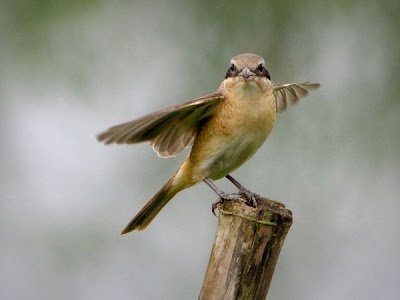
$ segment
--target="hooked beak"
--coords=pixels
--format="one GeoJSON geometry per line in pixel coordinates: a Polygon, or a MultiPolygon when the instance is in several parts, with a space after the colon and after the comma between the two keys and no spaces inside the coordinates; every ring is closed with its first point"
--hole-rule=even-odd
{"type": "Polygon", "coordinates": [[[244,67],[240,73],[238,74],[240,75],[244,78],[247,79],[251,76],[257,75],[251,71],[248,67],[244,67]]]}

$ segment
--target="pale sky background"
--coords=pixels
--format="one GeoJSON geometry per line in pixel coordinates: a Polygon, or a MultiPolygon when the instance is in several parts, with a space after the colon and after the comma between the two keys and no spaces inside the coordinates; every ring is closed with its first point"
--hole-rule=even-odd
{"type": "MultiPolygon", "coordinates": [[[[268,141],[251,160],[232,175],[252,190],[286,204],[294,212],[294,223],[286,239],[270,290],[268,299],[398,299],[400,292],[400,198],[400,103],[397,89],[400,75],[400,5],[398,1],[341,1],[333,2],[254,1],[250,3],[238,1],[124,1],[120,2],[94,1],[1,1],[0,8],[0,226],[0,299],[197,299],[213,242],[217,220],[210,209],[217,196],[203,183],[178,194],[146,231],[120,236],[119,232],[130,219],[176,170],[187,153],[169,160],[158,158],[149,145],[105,146],[96,141],[95,135],[110,126],[214,91],[224,77],[231,56],[244,52],[252,52],[264,56],[274,82],[319,81],[323,87],[280,116],[268,141]]],[[[217,184],[228,192],[233,187],[221,179],[217,184]]]]}

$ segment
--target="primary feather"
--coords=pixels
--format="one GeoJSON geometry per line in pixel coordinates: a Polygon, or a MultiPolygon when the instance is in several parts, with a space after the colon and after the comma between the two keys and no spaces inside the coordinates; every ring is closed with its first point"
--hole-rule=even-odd
{"type": "Polygon", "coordinates": [[[281,112],[286,110],[287,106],[293,105],[297,103],[300,99],[300,98],[304,97],[308,95],[310,90],[318,89],[321,85],[318,83],[302,82],[304,83],[278,83],[273,85],[273,92],[275,96],[276,100],[276,106],[277,112],[281,112]]]}
{"type": "Polygon", "coordinates": [[[224,98],[221,93],[217,92],[212,94],[198,98],[180,105],[170,107],[165,109],[145,116],[136,120],[111,127],[104,132],[98,135],[98,140],[108,144],[114,143],[119,144],[131,144],[149,141],[159,156],[164,157],[168,157],[175,156],[182,151],[185,147],[190,146],[193,141],[198,129],[199,122],[212,115],[214,109],[220,101],[224,98]]]}

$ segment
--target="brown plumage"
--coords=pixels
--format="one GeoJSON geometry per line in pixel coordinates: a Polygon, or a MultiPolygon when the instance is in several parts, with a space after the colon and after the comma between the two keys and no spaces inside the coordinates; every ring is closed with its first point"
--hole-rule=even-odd
{"type": "Polygon", "coordinates": [[[282,112],[286,110],[287,106],[296,104],[300,99],[300,98],[304,97],[308,95],[310,90],[314,90],[319,88],[321,84],[317,83],[304,82],[302,83],[282,83],[274,84],[273,88],[277,106],[277,112],[282,112]]]}
{"type": "Polygon", "coordinates": [[[98,140],[108,144],[114,143],[119,144],[131,144],[149,141],[157,153],[162,157],[168,157],[176,155],[192,143],[197,132],[198,124],[211,115],[214,108],[223,98],[220,93],[214,93],[209,95],[201,97],[181,105],[173,106],[165,109],[145,116],[136,120],[111,127],[106,131],[98,135],[98,140]]]}
{"type": "MultiPolygon", "coordinates": [[[[209,185],[210,179],[219,179],[229,174],[251,157],[264,142],[267,138],[274,125],[276,112],[284,111],[288,106],[297,103],[299,99],[309,94],[309,90],[319,88],[319,83],[286,83],[273,84],[263,58],[256,55],[247,53],[236,56],[232,59],[224,80],[216,92],[145,116],[136,120],[115,126],[98,135],[98,140],[108,144],[132,144],[142,142],[149,142],[160,157],[168,157],[177,155],[186,147],[192,146],[192,150],[176,173],[144,207],[135,216],[122,232],[124,234],[136,229],[143,230],[176,193],[201,181],[206,181],[209,185]]],[[[251,196],[251,192],[246,189],[236,182],[236,186],[251,196]]],[[[221,191],[213,189],[222,197],[221,191]]]]}

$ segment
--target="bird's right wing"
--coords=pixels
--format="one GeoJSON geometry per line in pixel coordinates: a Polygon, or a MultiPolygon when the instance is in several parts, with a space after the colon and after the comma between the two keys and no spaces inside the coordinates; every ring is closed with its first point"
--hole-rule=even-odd
{"type": "Polygon", "coordinates": [[[206,118],[212,115],[214,109],[224,98],[221,93],[217,92],[193,100],[180,105],[173,106],[147,115],[136,120],[118,125],[112,127],[97,136],[97,139],[107,144],[115,143],[120,144],[131,144],[149,141],[159,156],[164,157],[168,157],[175,156],[179,153],[187,146],[191,145],[197,133],[199,123],[206,118]]]}
{"type": "Polygon", "coordinates": [[[310,90],[314,90],[319,88],[321,84],[317,83],[304,82],[302,83],[278,83],[273,85],[273,91],[276,101],[276,108],[277,112],[281,112],[286,110],[287,106],[296,104],[300,99],[300,98],[304,97],[308,95],[310,90]]]}

